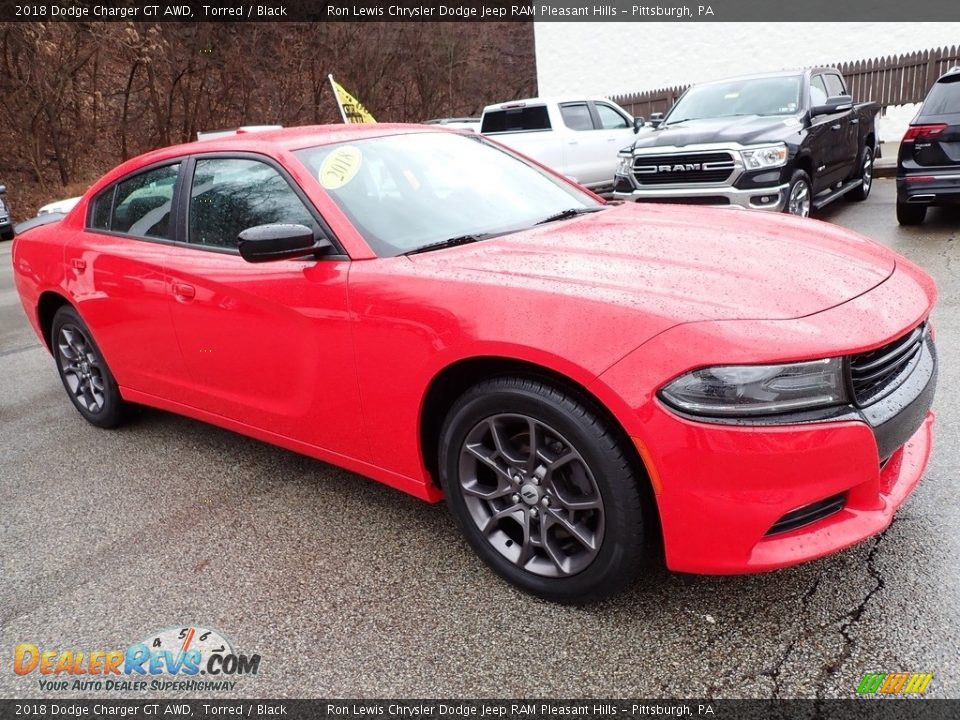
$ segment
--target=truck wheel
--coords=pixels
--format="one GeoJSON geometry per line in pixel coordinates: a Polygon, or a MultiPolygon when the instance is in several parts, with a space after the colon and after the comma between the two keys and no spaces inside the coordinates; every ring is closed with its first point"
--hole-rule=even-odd
{"type": "Polygon", "coordinates": [[[812,195],[810,179],[806,172],[802,170],[796,170],[792,176],[787,195],[787,201],[783,212],[802,217],[807,217],[810,215],[812,203],[812,195]]]}
{"type": "Polygon", "coordinates": [[[858,179],[862,180],[862,184],[847,194],[848,199],[855,201],[861,201],[866,200],[870,193],[872,187],[874,158],[872,148],[865,147],[861,156],[860,169],[860,173],[858,179]]]}
{"type": "Polygon", "coordinates": [[[924,221],[927,209],[927,205],[917,204],[911,204],[898,202],[896,206],[897,219],[900,225],[909,226],[919,225],[924,221]]]}

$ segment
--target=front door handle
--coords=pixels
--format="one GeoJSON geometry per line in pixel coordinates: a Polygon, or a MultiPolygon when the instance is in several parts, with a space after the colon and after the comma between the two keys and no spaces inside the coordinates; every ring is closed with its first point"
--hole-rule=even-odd
{"type": "Polygon", "coordinates": [[[175,282],[173,284],[173,292],[177,299],[184,301],[192,300],[195,296],[195,288],[191,285],[185,283],[175,282]]]}
{"type": "Polygon", "coordinates": [[[840,123],[836,123],[838,124],[831,125],[831,130],[836,131],[837,131],[841,129],[841,125],[840,123]]]}
{"type": "Polygon", "coordinates": [[[72,258],[70,263],[72,267],[78,270],[84,270],[87,264],[85,260],[81,258],[72,258]]]}

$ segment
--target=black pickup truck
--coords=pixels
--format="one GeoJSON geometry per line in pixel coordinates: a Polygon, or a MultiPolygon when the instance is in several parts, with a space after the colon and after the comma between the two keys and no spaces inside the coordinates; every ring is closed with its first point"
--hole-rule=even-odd
{"type": "Polygon", "coordinates": [[[842,196],[863,201],[871,190],[874,160],[879,145],[874,121],[880,105],[873,103],[855,104],[839,71],[830,67],[764,74],[711,82],[689,88],[662,119],[652,119],[655,131],[639,136],[632,146],[622,151],[615,179],[614,198],[625,200],[728,206],[779,211],[805,216],[842,196]]]}

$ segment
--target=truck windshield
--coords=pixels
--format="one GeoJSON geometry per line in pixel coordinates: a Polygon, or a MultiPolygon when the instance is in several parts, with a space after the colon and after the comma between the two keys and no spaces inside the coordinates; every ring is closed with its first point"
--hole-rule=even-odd
{"type": "Polygon", "coordinates": [[[534,166],[478,136],[444,132],[426,132],[376,137],[300,150],[295,154],[380,257],[394,256],[464,238],[484,238],[524,229],[555,216],[569,217],[571,212],[605,207],[591,195],[534,166]]]}
{"type": "Polygon", "coordinates": [[[767,116],[774,115],[792,115],[799,111],[801,97],[802,75],[734,80],[698,86],[689,89],[678,101],[665,120],[666,125],[688,120],[753,115],[767,116]]]}

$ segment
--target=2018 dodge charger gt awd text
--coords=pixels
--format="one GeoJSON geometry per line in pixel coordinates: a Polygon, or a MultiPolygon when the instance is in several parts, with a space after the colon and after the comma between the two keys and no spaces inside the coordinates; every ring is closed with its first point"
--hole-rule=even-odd
{"type": "Polygon", "coordinates": [[[617,591],[639,576],[646,539],[660,532],[669,568],[700,573],[740,573],[784,567],[837,551],[883,530],[919,480],[929,458],[937,361],[929,317],[936,291],[928,274],[892,252],[844,229],[797,218],[665,206],[607,205],[575,184],[476,134],[382,124],[267,131],[166,148],[124,163],[95,184],[68,215],[39,221],[13,241],[15,279],[27,317],[53,356],[70,400],[87,420],[100,427],[116,427],[134,402],[190,416],[342,466],[434,503],[444,497],[470,544],[495,571],[528,591],[560,601],[581,601],[617,591]]]}

